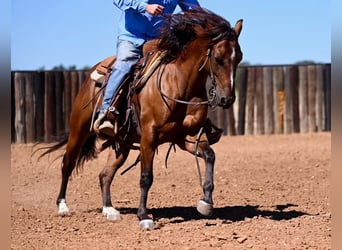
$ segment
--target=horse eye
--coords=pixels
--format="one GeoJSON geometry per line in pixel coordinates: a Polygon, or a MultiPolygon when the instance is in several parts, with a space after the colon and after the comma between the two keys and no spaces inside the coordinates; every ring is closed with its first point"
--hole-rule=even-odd
{"type": "Polygon", "coordinates": [[[223,59],[215,57],[216,62],[220,65],[223,65],[224,63],[223,59]]]}

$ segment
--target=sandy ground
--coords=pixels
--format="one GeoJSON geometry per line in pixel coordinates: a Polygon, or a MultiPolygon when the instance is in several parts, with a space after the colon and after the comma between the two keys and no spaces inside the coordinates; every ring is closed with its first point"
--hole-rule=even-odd
{"type": "MultiPolygon", "coordinates": [[[[148,205],[156,223],[155,230],[140,230],[136,214],[140,192],[139,185],[139,166],[122,175],[118,173],[112,187],[112,199],[115,206],[121,213],[123,220],[116,222],[109,221],[101,215],[101,201],[98,175],[106,159],[106,152],[102,153],[99,158],[86,164],[83,170],[78,175],[74,174],[68,188],[67,199],[72,215],[65,217],[58,217],[55,203],[60,185],[60,159],[53,161],[57,155],[63,154],[61,150],[37,162],[37,156],[31,157],[32,145],[11,145],[11,189],[12,193],[11,212],[11,249],[197,249],[331,249],[332,234],[331,229],[330,181],[331,165],[331,133],[318,133],[316,134],[224,137],[213,147],[216,153],[214,202],[215,208],[212,218],[205,218],[198,214],[195,207],[202,195],[194,157],[178,149],[170,155],[167,169],[164,164],[167,145],[160,147],[154,166],[154,182],[149,195],[148,205]]],[[[138,152],[132,152],[125,166],[129,166],[135,159],[138,152]]]]}

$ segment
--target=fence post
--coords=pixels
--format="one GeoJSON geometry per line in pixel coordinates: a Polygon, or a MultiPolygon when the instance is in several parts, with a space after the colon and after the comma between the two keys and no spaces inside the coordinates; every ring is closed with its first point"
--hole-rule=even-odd
{"type": "Polygon", "coordinates": [[[15,116],[16,118],[16,111],[15,113],[16,108],[15,95],[16,92],[15,87],[15,74],[17,73],[11,72],[11,142],[16,142],[16,130],[15,125],[16,121],[15,116]]]}
{"type": "Polygon", "coordinates": [[[294,133],[295,132],[299,132],[299,123],[298,100],[298,72],[297,67],[293,66],[288,66],[290,67],[286,67],[285,82],[285,125],[284,130],[286,134],[294,133]]]}
{"type": "Polygon", "coordinates": [[[25,123],[26,125],[25,116],[25,99],[24,101],[25,93],[25,78],[23,73],[17,72],[14,77],[15,101],[15,126],[16,134],[15,138],[17,143],[25,143],[26,141],[26,130],[25,123]]]}
{"type": "Polygon", "coordinates": [[[55,138],[53,138],[56,133],[56,98],[55,83],[54,72],[50,71],[52,72],[45,72],[45,108],[44,112],[45,116],[45,122],[44,120],[45,126],[45,140],[46,142],[50,142],[55,138]]]}
{"type": "Polygon", "coordinates": [[[255,99],[256,109],[256,134],[264,134],[264,92],[263,75],[263,71],[262,67],[257,67],[256,70],[256,91],[255,95],[256,95],[255,99]]]}
{"type": "Polygon", "coordinates": [[[273,91],[272,72],[272,68],[270,67],[265,67],[263,68],[264,88],[264,104],[265,124],[265,133],[268,134],[273,134],[274,132],[274,118],[273,105],[274,107],[273,100],[273,91]]]}
{"type": "Polygon", "coordinates": [[[246,105],[247,85],[247,68],[245,67],[240,67],[242,68],[238,68],[237,77],[237,84],[238,92],[237,90],[238,96],[238,114],[237,131],[237,135],[241,135],[245,134],[245,123],[246,105]]]}
{"type": "Polygon", "coordinates": [[[36,136],[35,131],[36,126],[34,108],[34,101],[33,103],[34,98],[34,94],[33,75],[30,73],[24,73],[25,81],[25,115],[26,139],[26,143],[30,143],[35,141],[36,136]]]}
{"type": "Polygon", "coordinates": [[[265,129],[264,108],[264,87],[263,74],[262,76],[263,71],[262,67],[257,67],[256,70],[256,85],[255,89],[256,91],[255,95],[256,115],[256,134],[263,134],[265,133],[265,129]]]}
{"type": "Polygon", "coordinates": [[[55,74],[55,78],[56,98],[56,135],[58,140],[59,138],[64,131],[65,126],[64,122],[63,109],[63,94],[64,90],[63,77],[63,73],[60,71],[56,71],[55,74]]]}
{"type": "Polygon", "coordinates": [[[44,141],[45,133],[45,127],[44,123],[45,119],[44,115],[45,103],[45,94],[44,96],[45,90],[45,86],[44,82],[45,78],[44,75],[46,74],[42,71],[40,72],[36,72],[34,75],[34,87],[35,99],[34,99],[36,127],[36,139],[39,141],[44,141]]]}
{"type": "Polygon", "coordinates": [[[252,135],[250,134],[254,134],[254,103],[255,99],[256,83],[256,68],[251,66],[248,70],[248,74],[247,83],[248,83],[247,88],[247,99],[246,106],[247,106],[246,113],[247,111],[246,120],[246,133],[252,135]]]}
{"type": "Polygon", "coordinates": [[[316,117],[317,131],[322,131],[323,129],[323,112],[324,98],[323,93],[324,95],[323,89],[324,91],[323,84],[323,69],[322,65],[316,65],[316,79],[317,83],[316,96],[316,112],[317,116],[316,117]]]}
{"type": "Polygon", "coordinates": [[[315,132],[317,131],[316,120],[316,92],[317,88],[316,75],[316,69],[315,65],[309,65],[308,68],[308,105],[309,125],[309,132],[315,132]]]}
{"type": "Polygon", "coordinates": [[[273,70],[274,92],[273,97],[275,101],[274,102],[274,113],[276,114],[274,118],[275,128],[275,133],[280,134],[282,134],[284,130],[284,74],[283,67],[279,66],[280,67],[275,67],[273,70]]]}
{"type": "Polygon", "coordinates": [[[308,74],[307,70],[307,66],[299,66],[299,103],[300,123],[300,132],[303,133],[307,133],[308,131],[308,81],[307,76],[308,74]]]}
{"type": "Polygon", "coordinates": [[[63,72],[64,80],[64,115],[65,127],[65,131],[68,132],[69,130],[69,124],[71,109],[72,105],[71,88],[71,80],[70,73],[69,71],[65,71],[63,72]]]}
{"type": "Polygon", "coordinates": [[[300,131],[300,125],[299,106],[299,91],[298,84],[299,80],[298,71],[298,66],[292,66],[290,72],[292,73],[290,74],[292,89],[293,109],[293,132],[295,133],[299,133],[300,131]]]}
{"type": "Polygon", "coordinates": [[[324,113],[324,131],[331,131],[331,64],[326,64],[324,68],[324,113]]]}

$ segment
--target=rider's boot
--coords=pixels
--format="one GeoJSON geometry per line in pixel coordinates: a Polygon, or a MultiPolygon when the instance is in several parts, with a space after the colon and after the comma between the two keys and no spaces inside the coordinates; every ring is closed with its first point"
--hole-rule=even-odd
{"type": "MultiPolygon", "coordinates": [[[[117,124],[118,123],[114,122],[114,126],[107,118],[107,116],[109,112],[113,114],[118,114],[118,111],[114,110],[116,109],[110,110],[106,109],[103,114],[99,116],[95,122],[94,123],[94,130],[97,134],[113,137],[116,135],[117,131],[117,124]]],[[[111,109],[112,109],[112,107],[108,108],[111,109]]]]}
{"type": "Polygon", "coordinates": [[[114,126],[110,121],[106,120],[99,126],[99,129],[100,133],[111,137],[114,137],[116,133],[114,131],[114,126]]]}

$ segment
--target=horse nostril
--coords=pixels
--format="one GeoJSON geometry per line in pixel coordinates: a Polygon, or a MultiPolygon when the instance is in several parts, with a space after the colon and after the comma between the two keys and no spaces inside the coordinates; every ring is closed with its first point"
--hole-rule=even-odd
{"type": "Polygon", "coordinates": [[[226,106],[227,104],[227,98],[226,97],[222,97],[220,101],[221,106],[226,106]]]}
{"type": "Polygon", "coordinates": [[[229,108],[235,101],[235,96],[230,96],[229,98],[223,97],[220,98],[220,106],[224,107],[225,108],[229,108]]]}

